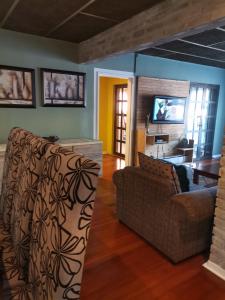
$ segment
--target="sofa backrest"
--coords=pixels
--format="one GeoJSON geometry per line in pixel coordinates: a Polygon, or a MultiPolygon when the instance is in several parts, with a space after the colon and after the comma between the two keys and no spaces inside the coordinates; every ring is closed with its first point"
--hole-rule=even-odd
{"type": "Polygon", "coordinates": [[[16,194],[18,174],[18,170],[21,158],[21,154],[23,150],[24,146],[25,138],[30,132],[24,130],[20,128],[13,128],[10,132],[6,149],[4,165],[2,185],[1,200],[0,210],[2,215],[3,225],[6,230],[10,230],[10,224],[12,205],[14,198],[16,194]]]}
{"type": "Polygon", "coordinates": [[[173,164],[167,162],[162,160],[153,158],[139,152],[138,154],[139,160],[140,168],[148,172],[148,173],[152,175],[152,179],[154,178],[169,183],[173,186],[176,193],[181,193],[181,190],[180,183],[175,170],[173,164]]]}
{"type": "Polygon", "coordinates": [[[35,299],[79,299],[80,287],[83,269],[84,256],[88,238],[93,208],[98,174],[100,169],[98,164],[57,145],[48,147],[45,159],[43,170],[42,179],[38,185],[37,198],[35,202],[34,208],[32,228],[32,240],[29,261],[29,280],[32,284],[33,292],[35,299]]]}
{"type": "Polygon", "coordinates": [[[17,264],[21,273],[19,278],[27,278],[29,251],[30,247],[31,227],[34,205],[37,195],[37,186],[41,176],[43,167],[44,157],[48,148],[52,144],[46,140],[32,134],[28,133],[24,139],[23,148],[17,173],[17,186],[12,205],[11,214],[11,223],[10,225],[12,240],[14,246],[17,264]]]}
{"type": "Polygon", "coordinates": [[[0,213],[2,217],[4,209],[5,203],[5,201],[7,189],[6,187],[8,183],[9,171],[12,167],[14,161],[12,159],[12,152],[16,150],[15,149],[13,146],[13,142],[14,143],[17,141],[16,136],[18,136],[19,132],[22,129],[14,127],[16,128],[12,128],[9,134],[8,139],[6,146],[6,150],[5,153],[3,171],[2,186],[0,200],[0,213]]]}

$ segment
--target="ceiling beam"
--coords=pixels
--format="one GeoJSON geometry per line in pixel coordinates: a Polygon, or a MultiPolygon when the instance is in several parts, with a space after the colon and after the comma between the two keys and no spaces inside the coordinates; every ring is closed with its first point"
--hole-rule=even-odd
{"type": "Polygon", "coordinates": [[[69,16],[61,22],[51,29],[46,33],[46,36],[48,36],[64,25],[66,23],[72,19],[74,17],[84,10],[86,8],[92,4],[93,3],[97,1],[95,0],[91,0],[89,1],[77,10],[74,12],[69,16]]]}
{"type": "Polygon", "coordinates": [[[20,0],[14,0],[14,1],[7,12],[5,16],[0,23],[0,27],[3,27],[5,24],[7,20],[10,16],[18,4],[20,0]]]}
{"type": "Polygon", "coordinates": [[[193,33],[197,33],[217,27],[225,24],[225,1],[217,0],[212,1],[210,0],[178,0],[166,0],[147,10],[138,14],[131,18],[79,44],[79,63],[93,61],[110,56],[123,53],[140,51],[163,43],[169,42],[175,39],[184,37],[193,33]]]}

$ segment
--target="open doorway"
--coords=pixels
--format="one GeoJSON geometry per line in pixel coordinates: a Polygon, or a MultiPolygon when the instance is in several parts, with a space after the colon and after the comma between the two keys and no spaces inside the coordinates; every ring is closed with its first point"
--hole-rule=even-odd
{"type": "Polygon", "coordinates": [[[134,81],[133,74],[131,73],[117,71],[101,70],[98,69],[95,73],[95,85],[96,89],[95,100],[95,111],[94,125],[95,129],[94,136],[103,141],[103,154],[115,155],[125,160],[125,165],[130,165],[132,160],[131,156],[132,152],[133,120],[133,97],[134,81]]]}

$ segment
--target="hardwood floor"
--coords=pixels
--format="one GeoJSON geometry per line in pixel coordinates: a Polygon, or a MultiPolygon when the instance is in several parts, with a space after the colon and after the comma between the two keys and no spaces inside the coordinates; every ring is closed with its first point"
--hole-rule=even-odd
{"type": "Polygon", "coordinates": [[[95,207],[86,258],[81,293],[81,300],[123,300],[121,299],[129,300],[133,299],[138,300],[203,300],[225,300],[225,282],[202,267],[207,258],[206,254],[196,256],[178,264],[174,265],[149,244],[117,220],[115,202],[115,189],[111,180],[113,172],[117,169],[121,161],[112,156],[104,156],[103,177],[99,179],[95,207]]]}

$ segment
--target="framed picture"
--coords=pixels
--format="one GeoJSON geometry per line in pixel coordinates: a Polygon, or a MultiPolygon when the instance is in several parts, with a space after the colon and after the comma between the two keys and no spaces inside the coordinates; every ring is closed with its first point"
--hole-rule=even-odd
{"type": "Polygon", "coordinates": [[[26,107],[31,107],[29,108],[35,107],[35,74],[34,69],[23,68],[8,66],[0,66],[0,107],[19,107],[23,108],[26,107]]]}
{"type": "Polygon", "coordinates": [[[42,84],[43,102],[43,106],[52,106],[67,107],[65,106],[72,107],[85,107],[85,73],[72,72],[68,71],[64,71],[48,69],[41,69],[42,84]]]}

